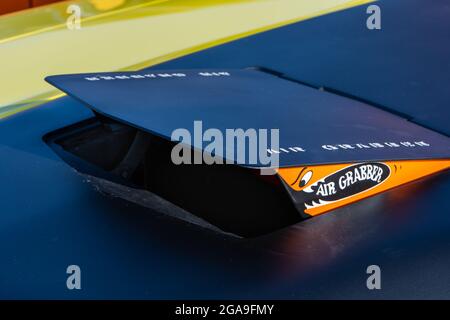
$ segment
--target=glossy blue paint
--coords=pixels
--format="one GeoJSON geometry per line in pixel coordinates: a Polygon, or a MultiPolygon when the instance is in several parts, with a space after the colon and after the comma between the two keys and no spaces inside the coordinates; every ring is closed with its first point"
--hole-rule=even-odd
{"type": "Polygon", "coordinates": [[[366,26],[366,6],[362,6],[297,23],[209,49],[156,66],[159,69],[204,68],[242,68],[256,66],[268,68],[280,73],[287,77],[319,87],[329,88],[365,100],[389,110],[406,116],[412,121],[450,136],[450,110],[449,106],[450,94],[448,87],[450,79],[450,65],[447,60],[450,55],[450,18],[450,9],[446,0],[425,1],[419,0],[382,0],[375,3],[381,8],[381,30],[369,30],[366,26]]]}

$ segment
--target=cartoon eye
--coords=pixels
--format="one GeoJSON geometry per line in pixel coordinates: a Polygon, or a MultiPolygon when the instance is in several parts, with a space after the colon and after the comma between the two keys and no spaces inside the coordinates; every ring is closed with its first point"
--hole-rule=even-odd
{"type": "Polygon", "coordinates": [[[308,172],[304,174],[304,175],[299,183],[299,187],[303,187],[304,186],[309,182],[312,177],[313,174],[312,171],[308,171],[308,172]]]}

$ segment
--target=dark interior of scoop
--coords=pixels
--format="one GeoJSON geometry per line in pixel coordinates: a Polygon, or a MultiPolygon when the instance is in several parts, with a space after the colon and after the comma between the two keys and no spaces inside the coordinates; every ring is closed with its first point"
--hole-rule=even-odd
{"type": "MultiPolygon", "coordinates": [[[[258,236],[295,223],[303,219],[286,192],[278,176],[261,176],[259,170],[247,168],[232,164],[174,164],[171,159],[171,150],[176,143],[101,116],[96,117],[46,135],[44,139],[58,155],[77,171],[138,189],[148,190],[189,212],[205,220],[223,231],[246,237],[258,236]]],[[[191,149],[192,158],[196,151],[191,149]]]]}

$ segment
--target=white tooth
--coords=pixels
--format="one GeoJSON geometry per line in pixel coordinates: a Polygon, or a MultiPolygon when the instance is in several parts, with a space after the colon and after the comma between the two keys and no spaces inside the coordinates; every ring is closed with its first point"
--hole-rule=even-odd
{"type": "Polygon", "coordinates": [[[308,209],[312,208],[313,207],[305,203],[305,207],[308,209]]]}
{"type": "Polygon", "coordinates": [[[312,201],[313,206],[315,207],[319,205],[319,203],[317,203],[314,201],[312,201]]]}

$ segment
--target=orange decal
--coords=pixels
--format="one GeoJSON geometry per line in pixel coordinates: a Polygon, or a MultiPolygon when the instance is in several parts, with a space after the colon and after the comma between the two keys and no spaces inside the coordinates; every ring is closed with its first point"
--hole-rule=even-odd
{"type": "Polygon", "coordinates": [[[321,214],[325,212],[351,203],[432,174],[450,168],[450,159],[442,160],[422,160],[388,161],[324,165],[282,168],[278,169],[278,174],[285,183],[296,202],[304,205],[304,212],[312,216],[321,214]]]}

